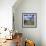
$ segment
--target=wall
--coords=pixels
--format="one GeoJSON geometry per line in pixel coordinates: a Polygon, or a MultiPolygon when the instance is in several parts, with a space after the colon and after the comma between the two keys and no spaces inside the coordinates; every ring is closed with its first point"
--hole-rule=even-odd
{"type": "Polygon", "coordinates": [[[15,0],[0,0],[0,27],[6,27],[10,29],[12,29],[12,8],[13,4],[17,1],[15,0]]]}
{"type": "MultiPolygon", "coordinates": [[[[23,36],[26,40],[26,38],[29,39],[34,40],[36,45],[37,46],[41,46],[41,0],[23,0],[20,4],[16,3],[13,7],[14,21],[15,19],[14,25],[15,23],[15,30],[19,31],[17,32],[22,32],[23,34],[23,36]],[[22,13],[24,12],[28,12],[31,13],[29,12],[34,13],[34,12],[37,13],[37,28],[22,28],[22,13]],[[16,5],[17,5],[17,6],[16,7],[16,5]]],[[[19,3],[19,0],[18,1],[19,3]]]]}
{"type": "Polygon", "coordinates": [[[42,46],[46,46],[46,0],[42,0],[41,11],[41,34],[42,46]]]}

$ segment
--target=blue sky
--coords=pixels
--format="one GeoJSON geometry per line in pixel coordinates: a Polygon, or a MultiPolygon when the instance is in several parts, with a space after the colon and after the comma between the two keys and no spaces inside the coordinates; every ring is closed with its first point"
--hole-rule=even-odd
{"type": "Polygon", "coordinates": [[[24,20],[29,20],[35,17],[32,17],[32,15],[30,16],[31,15],[27,16],[24,16],[24,20]]]}

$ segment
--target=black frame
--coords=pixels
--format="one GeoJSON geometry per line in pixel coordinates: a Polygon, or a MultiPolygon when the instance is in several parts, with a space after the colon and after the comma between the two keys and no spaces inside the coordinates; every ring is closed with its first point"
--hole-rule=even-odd
{"type": "Polygon", "coordinates": [[[36,28],[37,26],[37,13],[22,13],[22,28],[36,28]],[[30,18],[33,14],[34,19],[34,23],[36,24],[32,25],[29,25],[29,26],[25,24],[24,26],[24,16],[28,16],[26,17],[30,16],[30,18]]]}

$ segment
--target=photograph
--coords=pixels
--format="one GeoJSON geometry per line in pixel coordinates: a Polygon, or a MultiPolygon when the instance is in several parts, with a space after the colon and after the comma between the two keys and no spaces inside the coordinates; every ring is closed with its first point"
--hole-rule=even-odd
{"type": "Polygon", "coordinates": [[[31,28],[37,27],[37,13],[22,13],[22,27],[33,27],[31,28]]]}

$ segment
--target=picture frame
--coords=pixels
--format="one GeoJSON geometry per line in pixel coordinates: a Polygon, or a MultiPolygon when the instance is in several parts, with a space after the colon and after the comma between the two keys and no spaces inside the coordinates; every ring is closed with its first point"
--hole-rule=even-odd
{"type": "Polygon", "coordinates": [[[36,28],[37,26],[37,13],[22,13],[22,27],[27,28],[36,28]]]}

